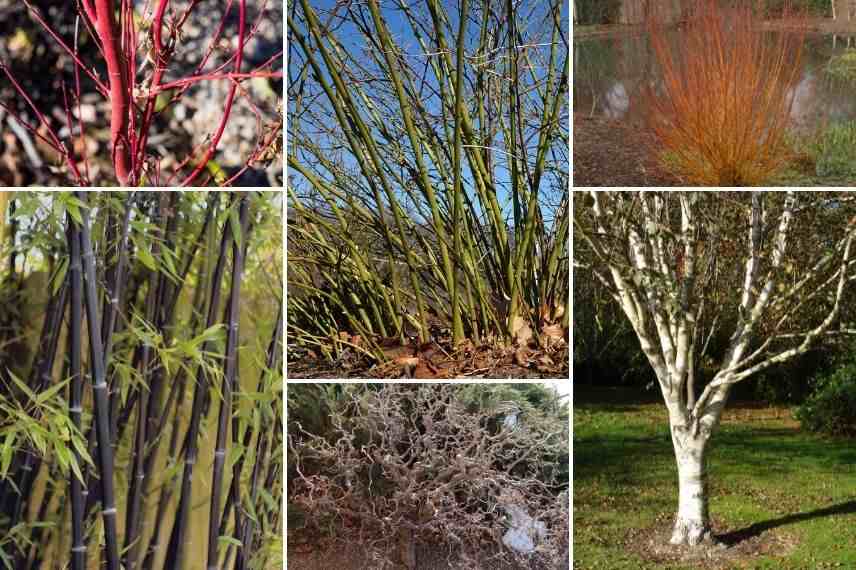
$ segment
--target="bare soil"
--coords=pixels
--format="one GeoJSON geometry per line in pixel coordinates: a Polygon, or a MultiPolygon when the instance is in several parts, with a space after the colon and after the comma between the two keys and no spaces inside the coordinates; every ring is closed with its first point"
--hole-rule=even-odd
{"type": "MultiPolygon", "coordinates": [[[[303,532],[290,531],[288,538],[288,560],[293,567],[303,570],[390,570],[390,565],[384,567],[380,562],[372,560],[370,556],[359,547],[352,548],[340,547],[322,547],[303,532]]],[[[568,568],[567,561],[558,561],[553,565],[548,566],[534,563],[513,563],[497,559],[487,550],[476,558],[482,561],[479,566],[473,566],[472,562],[464,562],[456,553],[441,545],[427,545],[423,544],[416,547],[416,567],[408,569],[403,563],[392,567],[396,570],[555,570],[568,568]]]]}
{"type": "Polygon", "coordinates": [[[559,342],[546,347],[529,346],[525,347],[513,346],[509,347],[485,345],[477,346],[467,341],[455,350],[446,342],[434,342],[419,346],[394,344],[383,349],[388,361],[378,362],[351,348],[345,348],[332,360],[313,351],[289,346],[286,378],[295,379],[356,378],[453,379],[465,380],[471,378],[510,379],[565,379],[569,377],[569,350],[566,342],[559,342]]]}
{"type": "Polygon", "coordinates": [[[680,179],[664,169],[659,160],[659,145],[654,136],[640,125],[629,122],[575,113],[573,129],[573,181],[575,187],[608,186],[683,186],[680,179]]]}
{"type": "Polygon", "coordinates": [[[693,547],[681,545],[677,546],[669,543],[671,533],[672,515],[664,513],[651,528],[629,530],[625,540],[625,547],[647,561],[657,565],[672,564],[693,565],[691,567],[706,570],[726,570],[749,567],[754,559],[760,556],[786,556],[796,547],[796,539],[791,535],[778,529],[767,530],[759,533],[746,533],[730,529],[717,528],[716,522],[713,523],[715,540],[693,547]]]}
{"type": "MultiPolygon", "coordinates": [[[[573,182],[575,187],[660,187],[689,186],[688,182],[665,169],[659,157],[662,155],[661,147],[655,137],[641,123],[575,113],[573,129],[574,134],[573,157],[573,182]]],[[[784,171],[769,182],[768,186],[795,186],[802,187],[825,186],[856,186],[856,181],[838,176],[818,177],[815,173],[814,160],[803,152],[794,154],[792,161],[784,171]]]]}

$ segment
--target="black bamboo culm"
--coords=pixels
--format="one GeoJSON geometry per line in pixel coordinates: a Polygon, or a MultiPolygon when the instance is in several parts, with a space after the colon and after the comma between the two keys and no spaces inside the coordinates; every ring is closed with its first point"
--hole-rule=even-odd
{"type": "MultiPolygon", "coordinates": [[[[39,354],[28,384],[31,390],[37,393],[48,387],[59,341],[59,330],[68,297],[67,281],[64,281],[56,295],[49,301],[47,311],[48,315],[43,325],[39,345],[39,354]]],[[[29,508],[29,503],[35,483],[43,462],[31,446],[25,446],[16,454],[20,459],[19,466],[10,486],[12,490],[10,495],[11,507],[7,506],[3,512],[10,513],[11,517],[9,524],[10,528],[22,521],[29,508]]],[[[28,556],[27,549],[19,547],[13,562],[15,567],[23,566],[28,556]]],[[[33,530],[36,535],[41,531],[40,527],[33,530]]]]}
{"type": "MultiPolygon", "coordinates": [[[[125,266],[127,262],[127,246],[130,229],[130,220],[136,196],[136,192],[129,192],[125,202],[125,207],[120,235],[116,249],[117,261],[108,271],[106,282],[104,305],[102,315],[102,345],[104,349],[104,364],[105,376],[109,377],[110,361],[112,355],[115,330],[117,326],[120,306],[126,280],[125,266]]],[[[87,465],[82,465],[86,486],[84,491],[85,503],[85,513],[84,518],[88,518],[98,499],[98,493],[94,492],[90,494],[88,490],[92,485],[93,474],[87,465]]],[[[110,390],[109,407],[111,415],[111,433],[116,442],[116,410],[119,397],[118,391],[114,389],[110,381],[110,390]]],[[[97,457],[97,444],[95,434],[95,426],[91,425],[87,436],[89,457],[97,457]]]]}
{"type": "MultiPolygon", "coordinates": [[[[194,468],[198,454],[198,439],[203,406],[209,386],[207,374],[201,365],[197,370],[196,382],[191,407],[191,417],[184,444],[184,462],[178,507],[167,550],[165,567],[171,570],[183,570],[185,547],[189,511],[192,498],[192,483],[194,468]]],[[[211,282],[211,292],[206,323],[206,330],[216,325],[219,310],[221,291],[221,283],[227,256],[233,237],[227,222],[223,227],[219,253],[211,282]]],[[[211,350],[212,341],[205,341],[202,350],[203,354],[211,350]]]]}
{"type": "MultiPolygon", "coordinates": [[[[39,271],[51,276],[48,294],[38,300],[40,336],[26,334],[33,361],[11,369],[27,387],[18,391],[0,362],[0,392],[14,404],[26,405],[31,391],[39,399],[28,407],[44,425],[70,426],[69,440],[60,440],[58,428],[48,445],[65,445],[68,454],[35,448],[26,437],[13,443],[14,452],[0,487],[0,569],[31,570],[56,566],[74,570],[167,570],[268,568],[269,545],[280,524],[270,505],[282,498],[277,491],[264,492],[266,485],[281,488],[281,410],[247,396],[254,408],[251,423],[235,412],[244,404],[242,392],[279,394],[277,365],[282,354],[283,302],[277,308],[275,329],[262,347],[255,341],[246,349],[251,368],[263,367],[253,381],[238,382],[244,353],[239,339],[251,333],[237,325],[243,304],[270,301],[247,276],[266,275],[269,268],[257,263],[251,248],[261,242],[265,261],[269,252],[279,255],[282,249],[250,238],[280,221],[260,193],[147,193],[129,192],[55,194],[48,198],[25,196],[18,205],[19,211],[42,211],[52,201],[64,209],[62,235],[21,222],[21,231],[37,236],[34,256],[0,279],[16,286],[15,296],[37,291],[22,276],[39,271]],[[209,516],[209,527],[203,530],[193,523],[200,508],[209,516]],[[61,378],[69,384],[45,394],[61,378]],[[241,449],[237,462],[227,459],[241,449]],[[204,474],[194,467],[202,459],[204,474]],[[258,360],[253,352],[268,351],[258,360]]],[[[0,323],[0,334],[14,339],[16,322],[0,323]]],[[[268,331],[272,313],[261,316],[268,331]]]]}
{"type": "MultiPolygon", "coordinates": [[[[93,386],[93,397],[95,408],[94,419],[96,430],[100,475],[101,501],[105,540],[105,553],[108,570],[120,570],[116,524],[116,514],[113,477],[114,473],[113,449],[111,444],[108,393],[108,388],[105,375],[97,292],[95,264],[89,228],[89,213],[84,206],[81,210],[82,223],[80,227],[80,237],[82,264],[84,279],[84,301],[89,337],[90,363],[93,386]]],[[[85,195],[81,192],[76,192],[77,198],[85,204],[85,195]]]]}
{"type": "MultiPolygon", "coordinates": [[[[70,254],[69,274],[71,294],[70,335],[70,363],[71,371],[69,416],[77,430],[82,430],[82,365],[81,361],[82,341],[82,273],[79,233],[69,214],[68,225],[68,243],[70,254]]],[[[84,534],[84,507],[82,483],[72,471],[70,480],[72,535],[70,561],[71,559],[71,570],[85,570],[86,562],[86,548],[84,534]]],[[[79,466],[83,463],[78,451],[73,449],[74,457],[79,466]]]]}
{"type": "MultiPolygon", "coordinates": [[[[8,523],[9,529],[24,521],[29,511],[31,496],[43,462],[32,445],[25,445],[14,454],[13,463],[18,466],[13,469],[14,476],[9,479],[7,491],[8,504],[0,513],[7,513],[10,517],[8,523]]],[[[64,304],[67,297],[67,286],[63,285],[55,298],[49,304],[49,315],[46,320],[40,344],[40,356],[37,360],[36,373],[28,384],[31,390],[40,391],[40,383],[49,381],[49,373],[46,381],[45,368],[49,371],[53,364],[56,347],[55,334],[52,324],[61,322],[61,315],[56,314],[64,309],[64,304]]],[[[25,564],[29,556],[29,549],[19,544],[12,560],[12,565],[16,568],[25,564]]],[[[38,527],[33,530],[33,534],[39,534],[42,529],[38,527]]]]}
{"type": "MultiPolygon", "coordinates": [[[[237,378],[237,347],[239,339],[239,315],[241,283],[244,259],[242,243],[233,235],[233,260],[227,324],[227,335],[225,367],[221,392],[222,400],[219,412],[215,451],[214,455],[212,493],[210,506],[208,546],[208,570],[215,570],[219,569],[218,556],[221,499],[226,451],[226,438],[232,411],[232,394],[237,378]]],[[[248,205],[248,194],[243,194],[240,200],[239,218],[241,227],[247,227],[248,205]]],[[[246,240],[247,236],[243,234],[242,239],[246,240]]],[[[230,228],[234,232],[236,228],[230,228]]]]}
{"type": "MultiPolygon", "coordinates": [[[[123,561],[125,570],[135,570],[137,566],[137,556],[141,529],[143,505],[142,506],[144,484],[146,477],[145,464],[147,444],[149,440],[149,406],[152,390],[145,387],[139,391],[136,429],[129,491],[128,492],[123,561]]],[[[146,320],[150,323],[154,322],[159,290],[162,283],[161,274],[153,271],[150,273],[146,304],[146,320]]],[[[151,386],[150,371],[150,346],[144,342],[140,349],[140,372],[146,386],[151,386]]],[[[159,255],[160,245],[155,238],[152,242],[151,256],[156,259],[159,255]]],[[[163,208],[159,208],[159,214],[163,212],[163,208]]]]}
{"type": "MultiPolygon", "coordinates": [[[[169,466],[174,462],[178,452],[181,420],[181,409],[177,403],[184,401],[187,382],[187,373],[185,368],[181,368],[173,381],[167,403],[157,424],[163,429],[169,424],[171,414],[173,418],[167,460],[169,466]]],[[[212,289],[210,285],[215,263],[209,253],[202,264],[200,279],[194,290],[191,305],[194,309],[191,314],[190,328],[194,337],[200,335],[204,316],[208,314],[208,309],[211,300],[206,292],[212,289]]],[[[209,252],[214,249],[216,226],[216,214],[220,200],[220,192],[213,192],[209,198],[202,228],[190,252],[182,265],[181,282],[185,281],[197,252],[204,242],[209,252]]],[[[160,486],[154,523],[142,566],[142,570],[152,570],[155,558],[159,552],[161,529],[175,489],[171,479],[170,484],[165,484],[160,486]]],[[[168,312],[172,312],[176,304],[179,289],[174,292],[168,312]]],[[[157,438],[153,447],[150,456],[153,462],[160,438],[157,438]]]]}
{"type": "MultiPolygon", "coordinates": [[[[39,391],[42,385],[49,381],[50,373],[54,360],[54,355],[58,342],[58,331],[67,299],[67,286],[63,284],[57,294],[51,297],[46,310],[48,315],[43,324],[38,345],[38,355],[33,371],[28,381],[28,386],[35,391],[39,391]]],[[[8,502],[0,501],[3,512],[12,514],[12,523],[16,524],[18,508],[21,504],[22,498],[28,496],[23,492],[31,473],[33,477],[38,467],[36,458],[30,450],[23,449],[16,453],[12,463],[14,467],[15,476],[8,482],[0,482],[0,487],[6,491],[3,495],[8,502]]]]}
{"type": "Polygon", "coordinates": [[[104,307],[102,330],[102,344],[104,348],[104,361],[105,371],[108,370],[110,358],[112,354],[114,335],[117,322],[125,279],[125,267],[127,260],[127,246],[130,228],[130,220],[136,193],[132,191],[128,193],[125,206],[121,231],[116,249],[117,255],[117,261],[111,271],[106,292],[107,296],[104,307]]]}
{"type": "MultiPolygon", "coordinates": [[[[230,520],[229,512],[233,513],[233,538],[238,539],[240,535],[239,529],[242,528],[241,498],[241,479],[240,475],[243,471],[244,462],[247,457],[246,453],[242,453],[237,461],[233,463],[232,471],[233,475],[220,520],[220,528],[217,536],[226,536],[230,520]]],[[[251,443],[254,434],[253,430],[246,429],[242,440],[240,428],[242,422],[238,414],[232,414],[231,421],[231,428],[233,448],[247,450],[251,443]]],[[[230,544],[224,555],[224,559],[220,566],[228,569],[236,549],[234,544],[230,544]]],[[[246,264],[249,240],[243,240],[243,263],[246,264]]],[[[262,392],[261,385],[265,377],[266,369],[264,369],[258,382],[256,392],[262,392]]],[[[246,228],[242,228],[242,235],[248,235],[252,230],[252,224],[246,228]]],[[[240,361],[236,359],[236,370],[240,370],[240,361]]],[[[223,321],[229,322],[228,309],[223,321]]],[[[233,381],[233,387],[237,386],[233,381]]]]}
{"type": "MultiPolygon", "coordinates": [[[[269,374],[276,370],[282,353],[282,339],[284,322],[283,315],[283,304],[280,302],[276,324],[271,341],[268,347],[266,365],[262,375],[269,374]]],[[[249,517],[244,517],[239,525],[236,518],[237,535],[241,543],[236,556],[235,570],[246,570],[248,553],[252,551],[250,541],[252,536],[253,520],[249,517]]],[[[262,427],[258,436],[256,448],[256,460],[252,470],[250,492],[250,501],[255,504],[258,487],[258,481],[259,467],[262,463],[262,459],[268,438],[266,434],[271,430],[280,430],[281,426],[274,421],[274,425],[262,427]]],[[[234,506],[236,514],[241,507],[241,498],[237,498],[234,506]]],[[[239,468],[232,476],[239,479],[240,470],[239,468]]],[[[264,384],[260,381],[259,390],[265,389],[264,384]]],[[[242,464],[245,453],[241,459],[242,464]]]]}

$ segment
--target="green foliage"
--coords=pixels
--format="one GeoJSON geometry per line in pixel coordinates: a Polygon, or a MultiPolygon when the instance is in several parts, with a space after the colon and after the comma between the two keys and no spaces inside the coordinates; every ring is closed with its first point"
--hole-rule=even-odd
{"type": "Polygon", "coordinates": [[[843,359],[837,367],[829,373],[820,375],[816,379],[815,391],[796,412],[796,416],[804,428],[810,431],[831,435],[843,435],[852,436],[856,435],[856,357],[852,353],[843,359]]]}
{"type": "Polygon", "coordinates": [[[817,141],[812,144],[810,149],[815,158],[817,176],[856,176],[856,121],[847,121],[834,124],[822,132],[817,141]]]}
{"type": "Polygon", "coordinates": [[[577,11],[576,13],[577,23],[585,25],[617,23],[619,17],[621,6],[621,0],[578,0],[574,5],[577,11]]]}
{"type": "MultiPolygon", "coordinates": [[[[137,541],[127,525],[111,541],[139,566],[152,541],[166,541],[179,519],[188,526],[188,539],[174,549],[188,554],[210,534],[224,537],[223,550],[244,544],[246,568],[281,567],[281,486],[284,457],[281,434],[282,400],[281,351],[282,199],[274,193],[222,194],[211,193],[105,192],[87,194],[18,192],[10,209],[17,264],[0,263],[0,570],[69,564],[70,535],[79,530],[91,560],[110,542],[101,511],[87,502],[72,514],[77,479],[96,488],[109,479],[117,487],[116,517],[150,533],[137,541]],[[226,458],[221,468],[241,483],[219,506],[224,523],[218,535],[199,522],[203,507],[216,492],[210,483],[200,495],[201,478],[184,485],[181,477],[191,456],[188,442],[194,442],[200,458],[197,469],[210,470],[214,422],[203,420],[192,432],[187,420],[195,407],[201,416],[216,417],[223,400],[224,352],[228,330],[237,330],[239,380],[231,391],[231,438],[220,446],[226,458]],[[96,449],[86,437],[104,416],[93,404],[94,371],[99,360],[114,391],[110,396],[120,422],[115,441],[115,472],[104,478],[103,459],[93,466],[96,449]],[[70,228],[86,220],[92,252],[88,261],[95,269],[83,284],[94,285],[95,303],[72,298],[70,228]],[[225,283],[235,256],[220,256],[221,241],[235,233],[246,255],[240,296],[233,295],[225,283]],[[82,410],[79,423],[74,412],[76,381],[68,382],[77,349],[82,355],[82,410]],[[251,214],[239,234],[228,204],[246,196],[251,214]],[[96,326],[75,319],[72,314],[95,305],[96,326]],[[235,318],[224,323],[223,310],[230,295],[239,305],[235,318]],[[90,328],[107,337],[100,354],[93,348],[90,328]],[[183,496],[188,506],[191,493],[195,504],[184,515],[175,508],[183,496]]],[[[7,254],[11,239],[0,245],[7,254]]]]}
{"type": "Polygon", "coordinates": [[[471,384],[460,386],[458,392],[460,400],[467,405],[469,410],[473,412],[492,410],[505,403],[512,402],[516,404],[524,414],[528,412],[536,412],[559,418],[568,418],[568,404],[560,402],[562,398],[553,388],[540,384],[471,384]]]}
{"type": "Polygon", "coordinates": [[[2,388],[0,392],[0,481],[6,477],[15,451],[26,446],[36,450],[42,458],[54,457],[62,473],[67,476],[71,471],[82,481],[81,466],[72,453],[72,448],[77,451],[84,462],[93,465],[87,451],[87,444],[81,433],[75,427],[66,411],[62,392],[68,382],[59,382],[39,393],[34,392],[10,371],[5,370],[10,382],[0,381],[2,388]],[[4,394],[22,393],[20,398],[8,397],[4,394]]]}
{"type": "Polygon", "coordinates": [[[795,359],[774,366],[764,371],[757,376],[735,386],[731,398],[738,400],[744,399],[761,401],[772,404],[801,404],[812,391],[812,385],[811,378],[825,369],[834,357],[830,346],[820,350],[815,350],[795,359]]]}
{"type": "Polygon", "coordinates": [[[836,79],[849,82],[856,82],[856,48],[847,48],[843,53],[832,57],[824,69],[831,76],[836,79]]]}
{"type": "Polygon", "coordinates": [[[831,5],[830,0],[766,0],[765,4],[766,12],[768,17],[777,17],[787,10],[796,11],[803,11],[808,15],[818,16],[822,17],[831,16],[831,5]]]}

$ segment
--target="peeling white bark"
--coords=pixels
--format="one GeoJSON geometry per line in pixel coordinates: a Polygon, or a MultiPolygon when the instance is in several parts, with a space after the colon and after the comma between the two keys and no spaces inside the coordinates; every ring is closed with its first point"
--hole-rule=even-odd
{"type": "Polygon", "coordinates": [[[735,326],[719,370],[697,398],[695,366],[705,348],[698,347],[708,285],[714,277],[709,267],[732,260],[714,259],[715,251],[708,252],[708,266],[699,253],[711,246],[707,241],[715,228],[702,228],[709,219],[701,214],[701,201],[717,199],[708,193],[615,192],[590,191],[595,233],[581,232],[598,263],[589,268],[623,309],[658,380],[670,420],[679,479],[679,503],[672,543],[694,545],[712,538],[709,524],[707,478],[705,458],[706,444],[719,423],[732,386],[762,370],[805,353],[838,319],[844,288],[855,280],[851,248],[856,232],[856,217],[847,224],[835,245],[801,268],[799,279],[784,280],[782,275],[797,211],[798,194],[787,192],[775,217],[768,205],[769,193],[753,192],[747,210],[744,258],[733,260],[742,267],[742,282],[735,284],[739,307],[735,326]],[[834,302],[820,322],[802,333],[785,335],[796,340],[790,348],[781,348],[772,341],[787,338],[777,330],[795,319],[805,302],[827,293],[834,302]],[[760,338],[761,320],[772,313],[777,316],[771,331],[767,326],[765,338],[760,338]]]}
{"type": "Polygon", "coordinates": [[[706,457],[706,442],[704,437],[692,437],[687,434],[681,434],[682,428],[672,425],[673,441],[678,473],[679,494],[678,509],[670,542],[677,545],[684,544],[692,546],[712,540],[712,535],[709,517],[709,499],[706,457]]]}

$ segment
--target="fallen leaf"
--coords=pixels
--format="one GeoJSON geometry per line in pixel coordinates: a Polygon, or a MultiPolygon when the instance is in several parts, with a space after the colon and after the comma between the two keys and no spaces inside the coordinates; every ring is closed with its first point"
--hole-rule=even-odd
{"type": "Polygon", "coordinates": [[[394,336],[395,337],[382,337],[379,342],[378,345],[381,347],[399,346],[401,344],[399,338],[394,336]]]}
{"type": "Polygon", "coordinates": [[[419,364],[420,360],[418,357],[410,356],[401,356],[394,360],[395,364],[401,366],[404,376],[408,378],[413,378],[414,368],[419,364]]]}
{"type": "Polygon", "coordinates": [[[429,342],[423,344],[419,346],[417,350],[417,354],[424,359],[429,360],[437,353],[438,349],[437,345],[433,342],[429,342]]]}
{"type": "Polygon", "coordinates": [[[411,347],[400,345],[382,349],[384,354],[387,359],[396,361],[400,358],[411,357],[413,356],[411,347]]]}
{"type": "Polygon", "coordinates": [[[515,363],[522,367],[528,367],[529,363],[528,358],[530,352],[528,348],[524,346],[520,346],[515,352],[514,355],[514,359],[515,363]]]}
{"type": "Polygon", "coordinates": [[[517,314],[513,319],[511,328],[512,336],[521,346],[526,346],[533,336],[532,330],[527,320],[517,314]]]}
{"type": "Polygon", "coordinates": [[[543,354],[537,359],[537,363],[536,367],[539,371],[544,372],[553,371],[554,363],[548,354],[543,354]]]}
{"type": "Polygon", "coordinates": [[[549,325],[542,328],[542,336],[545,346],[549,346],[565,342],[563,327],[557,324],[549,325]]]}
{"type": "Polygon", "coordinates": [[[418,379],[435,379],[438,377],[436,373],[436,367],[433,372],[430,368],[433,368],[429,363],[424,361],[420,361],[416,366],[413,372],[413,378],[418,379]]]}

